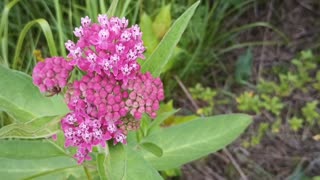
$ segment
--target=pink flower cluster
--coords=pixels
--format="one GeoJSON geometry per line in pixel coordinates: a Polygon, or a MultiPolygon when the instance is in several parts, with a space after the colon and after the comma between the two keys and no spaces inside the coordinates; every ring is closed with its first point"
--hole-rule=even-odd
{"type": "Polygon", "coordinates": [[[128,29],[128,20],[124,18],[111,17],[110,19],[105,15],[98,15],[98,23],[92,23],[88,17],[81,18],[81,22],[82,26],[75,28],[74,35],[80,39],[75,43],[69,40],[65,44],[69,52],[67,60],[60,57],[47,58],[45,62],[38,63],[34,70],[33,74],[34,84],[38,86],[42,92],[46,92],[59,93],[54,90],[66,87],[65,99],[70,111],[61,121],[61,126],[66,140],[65,147],[74,146],[79,148],[75,156],[79,163],[90,159],[89,153],[92,151],[92,147],[98,145],[105,146],[107,140],[113,140],[113,144],[121,143],[125,144],[128,130],[138,130],[143,113],[147,114],[152,118],[156,117],[156,112],[159,108],[159,102],[164,99],[163,85],[160,78],[155,78],[148,72],[143,75],[140,71],[140,66],[137,62],[137,58],[144,58],[143,53],[145,49],[141,38],[142,34],[139,27],[136,24],[128,29]],[[75,66],[85,73],[80,80],[76,80],[67,84],[70,72],[75,66]]]}
{"type": "Polygon", "coordinates": [[[71,63],[77,65],[81,70],[89,72],[95,72],[99,74],[104,73],[108,75],[113,74],[116,80],[121,80],[125,83],[130,79],[134,79],[136,73],[140,71],[140,67],[136,60],[139,58],[144,59],[143,53],[145,50],[142,40],[142,33],[138,25],[127,28],[128,24],[128,20],[124,18],[111,17],[110,19],[105,15],[98,15],[98,23],[92,23],[90,17],[81,18],[81,22],[82,26],[75,28],[74,35],[80,39],[75,43],[70,40],[65,43],[66,47],[69,51],[68,57],[72,59],[71,63]]]}
{"type": "Polygon", "coordinates": [[[43,62],[39,62],[36,66],[33,71],[33,83],[37,86],[38,86],[41,92],[47,92],[55,94],[59,92],[62,88],[66,86],[69,75],[69,73],[73,70],[73,66],[68,63],[64,58],[58,57],[51,57],[53,58],[48,58],[43,62]]]}

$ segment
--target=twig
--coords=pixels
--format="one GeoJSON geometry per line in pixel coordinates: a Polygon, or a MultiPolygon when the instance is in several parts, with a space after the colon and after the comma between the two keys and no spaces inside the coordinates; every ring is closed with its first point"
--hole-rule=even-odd
{"type": "Polygon", "coordinates": [[[190,101],[195,109],[195,113],[199,108],[199,107],[193,99],[191,95],[186,88],[179,78],[178,76],[177,78],[176,74],[174,77],[178,83],[179,85],[182,89],[186,95],[187,97],[190,101]]]}
{"type": "MultiPolygon", "coordinates": [[[[248,180],[247,176],[246,176],[237,162],[233,157],[229,151],[228,152],[227,148],[224,148],[223,151],[223,153],[225,153],[231,161],[233,165],[239,173],[242,179],[243,180],[248,180]]],[[[191,95],[186,88],[182,82],[179,78],[180,77],[175,76],[174,77],[186,95],[188,99],[189,99],[196,110],[200,108],[199,107],[192,97],[191,95]]],[[[202,117],[205,117],[203,116],[205,115],[201,114],[202,117]]]]}
{"type": "Polygon", "coordinates": [[[215,179],[220,180],[227,180],[225,178],[221,176],[217,173],[212,170],[211,168],[207,167],[201,167],[205,169],[203,170],[206,170],[208,173],[209,174],[215,178],[215,179]]]}
{"type": "Polygon", "coordinates": [[[230,160],[228,159],[229,158],[224,155],[218,152],[217,152],[213,154],[215,155],[215,156],[223,161],[227,164],[231,163],[230,162],[230,160]]]}
{"type": "Polygon", "coordinates": [[[266,111],[262,111],[262,114],[271,122],[273,122],[273,118],[274,119],[270,114],[270,113],[266,111]]]}
{"type": "Polygon", "coordinates": [[[223,151],[228,157],[231,161],[234,166],[239,173],[242,179],[243,180],[248,180],[247,176],[246,176],[239,165],[228,150],[226,149],[228,148],[224,148],[223,151]]]}
{"type": "Polygon", "coordinates": [[[296,4],[297,3],[302,7],[307,10],[318,16],[320,16],[320,13],[314,10],[309,6],[305,4],[302,2],[299,1],[301,0],[296,0],[296,4]]]}

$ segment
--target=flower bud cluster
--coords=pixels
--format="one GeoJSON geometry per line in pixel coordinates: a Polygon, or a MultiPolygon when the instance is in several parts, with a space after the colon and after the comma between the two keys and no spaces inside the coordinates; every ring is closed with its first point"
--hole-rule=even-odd
{"type": "Polygon", "coordinates": [[[129,80],[128,84],[124,84],[123,83],[122,88],[129,91],[129,96],[125,104],[129,111],[130,109],[130,114],[136,118],[134,119],[141,119],[143,113],[147,113],[151,118],[155,118],[156,116],[156,112],[159,108],[159,101],[163,100],[164,96],[163,85],[160,79],[161,78],[153,78],[151,74],[148,72],[144,74],[138,74],[134,80],[129,80]]]}
{"type": "Polygon", "coordinates": [[[44,62],[39,62],[35,67],[33,71],[33,83],[37,86],[38,86],[41,92],[46,92],[54,94],[59,93],[60,89],[66,86],[68,78],[70,73],[73,69],[73,66],[68,63],[64,58],[60,57],[54,57],[50,58],[46,58],[44,62]]]}
{"type": "Polygon", "coordinates": [[[66,94],[66,99],[69,109],[74,112],[79,112],[84,113],[94,118],[99,118],[103,117],[108,119],[117,120],[126,115],[127,113],[127,109],[123,100],[123,99],[128,97],[128,92],[122,90],[121,86],[117,80],[112,76],[108,76],[104,74],[99,75],[99,74],[90,73],[82,77],[82,79],[78,81],[74,81],[72,85],[69,88],[66,94]]]}
{"type": "Polygon", "coordinates": [[[93,146],[99,145],[104,147],[107,141],[113,140],[114,144],[121,143],[126,144],[127,132],[133,130],[137,130],[140,126],[140,120],[144,112],[152,118],[156,117],[156,112],[159,108],[159,102],[164,99],[163,85],[160,78],[155,78],[148,72],[143,75],[140,71],[140,66],[137,62],[137,58],[144,59],[143,53],[145,50],[141,37],[142,33],[137,25],[128,28],[128,20],[124,18],[111,17],[110,19],[105,15],[98,15],[98,23],[92,23],[88,17],[81,18],[81,27],[75,28],[74,35],[79,38],[76,43],[69,40],[65,43],[66,47],[69,51],[67,60],[57,57],[49,58],[44,62],[39,63],[35,68],[33,74],[34,84],[38,86],[42,92],[55,90],[55,88],[62,88],[66,86],[65,100],[70,111],[61,121],[61,126],[66,140],[65,147],[73,146],[79,148],[75,156],[79,163],[90,159],[89,153],[92,152],[93,146]],[[80,80],[75,80],[67,84],[70,72],[76,66],[85,73],[80,80]]]}

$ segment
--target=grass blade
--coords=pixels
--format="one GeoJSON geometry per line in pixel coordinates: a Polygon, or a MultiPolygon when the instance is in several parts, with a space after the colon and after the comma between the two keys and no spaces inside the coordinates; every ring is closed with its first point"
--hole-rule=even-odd
{"type": "Polygon", "coordinates": [[[19,58],[23,44],[23,42],[28,32],[33,26],[37,24],[40,25],[41,29],[43,32],[47,41],[49,49],[51,56],[57,56],[57,52],[55,42],[53,38],[52,32],[48,23],[45,19],[37,19],[32,21],[31,21],[25,25],[20,34],[18,39],[18,43],[17,43],[13,61],[12,66],[13,69],[17,69],[19,67],[17,67],[19,60],[19,58]]]}
{"type": "Polygon", "coordinates": [[[57,24],[56,24],[58,32],[59,38],[59,45],[60,51],[62,55],[63,56],[65,57],[66,56],[66,52],[64,44],[64,35],[62,18],[62,14],[60,5],[58,0],[55,0],[54,2],[56,13],[57,24]]]}
{"type": "Polygon", "coordinates": [[[101,13],[104,14],[106,13],[106,8],[105,4],[106,4],[104,0],[99,0],[99,4],[101,13]]]}
{"type": "Polygon", "coordinates": [[[276,33],[282,38],[283,38],[286,43],[290,41],[289,40],[287,36],[279,30],[270,24],[266,22],[254,22],[256,23],[247,24],[240,27],[239,27],[232,29],[226,33],[221,35],[220,37],[216,39],[213,43],[218,44],[220,40],[221,41],[225,41],[225,39],[227,39],[231,36],[237,33],[239,33],[243,31],[257,27],[264,27],[272,29],[275,33],[276,33]]]}
{"type": "Polygon", "coordinates": [[[118,4],[118,0],[112,0],[112,2],[109,9],[108,10],[107,15],[110,17],[115,16],[116,10],[118,4]]]}
{"type": "Polygon", "coordinates": [[[120,14],[120,17],[124,17],[126,15],[127,9],[131,1],[132,0],[128,0],[124,1],[124,6],[123,4],[122,10],[120,14]]]}
{"type": "Polygon", "coordinates": [[[263,45],[264,46],[270,46],[279,44],[283,44],[283,42],[275,41],[258,41],[256,42],[246,42],[238,44],[232,45],[221,50],[217,52],[217,55],[221,55],[230,51],[237,49],[246,47],[259,46],[263,45]]]}
{"type": "Polygon", "coordinates": [[[1,48],[2,54],[2,59],[4,62],[3,64],[7,67],[9,66],[8,59],[8,19],[9,13],[11,8],[19,2],[19,0],[13,0],[5,6],[1,16],[0,29],[1,48]]]}

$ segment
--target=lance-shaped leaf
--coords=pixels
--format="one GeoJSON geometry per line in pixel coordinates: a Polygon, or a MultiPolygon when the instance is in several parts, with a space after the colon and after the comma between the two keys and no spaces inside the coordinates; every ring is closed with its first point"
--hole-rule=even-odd
{"type": "Polygon", "coordinates": [[[251,117],[243,114],[232,114],[228,115],[222,115],[204,118],[187,122],[183,124],[163,129],[163,130],[151,134],[142,140],[141,143],[146,142],[150,142],[155,144],[161,148],[163,152],[162,156],[158,157],[149,152],[145,151],[144,154],[145,159],[158,170],[165,170],[178,167],[184,164],[202,157],[221,149],[235,140],[246,128],[251,122],[251,117]]]}
{"type": "Polygon", "coordinates": [[[65,114],[69,111],[61,96],[46,97],[41,94],[37,87],[33,85],[31,77],[21,72],[13,70],[0,66],[0,110],[3,110],[10,114],[11,116],[19,122],[26,122],[39,117],[65,114]]]}

